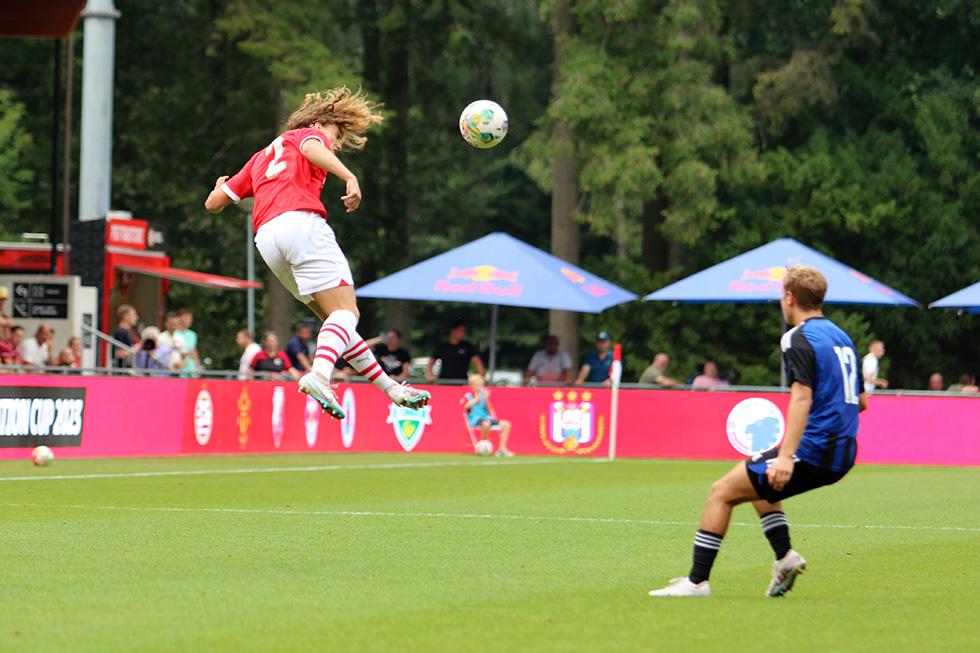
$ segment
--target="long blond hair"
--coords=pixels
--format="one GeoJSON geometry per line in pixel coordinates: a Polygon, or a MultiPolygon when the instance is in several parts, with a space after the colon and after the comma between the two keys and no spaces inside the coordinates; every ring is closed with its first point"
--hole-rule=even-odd
{"type": "Polygon", "coordinates": [[[362,149],[367,139],[363,134],[373,125],[383,122],[383,117],[377,109],[381,106],[370,101],[360,88],[354,93],[345,86],[321,92],[307,94],[301,107],[292,113],[287,121],[286,129],[290,130],[312,125],[317,122],[324,124],[336,124],[339,129],[341,144],[352,149],[362,149]]]}

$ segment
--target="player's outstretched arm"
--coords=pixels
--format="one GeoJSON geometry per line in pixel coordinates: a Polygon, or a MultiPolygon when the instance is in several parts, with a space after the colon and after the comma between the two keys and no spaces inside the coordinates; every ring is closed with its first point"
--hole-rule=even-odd
{"type": "Polygon", "coordinates": [[[361,201],[361,193],[356,176],[342,163],[336,155],[327,148],[318,140],[311,138],[302,143],[301,150],[304,156],[313,164],[345,181],[346,185],[346,193],[342,198],[348,213],[357,209],[361,201]]]}
{"type": "Polygon", "coordinates": [[[208,211],[216,214],[220,212],[233,201],[220,187],[229,179],[229,176],[220,176],[217,180],[213,189],[206,200],[205,207],[208,211]]]}

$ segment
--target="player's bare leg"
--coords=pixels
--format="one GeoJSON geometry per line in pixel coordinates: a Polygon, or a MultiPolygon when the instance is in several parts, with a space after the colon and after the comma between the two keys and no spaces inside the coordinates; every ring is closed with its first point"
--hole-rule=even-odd
{"type": "Polygon", "coordinates": [[[807,564],[806,560],[797,552],[791,548],[788,525],[781,502],[770,503],[764,500],[753,501],[753,506],[758,514],[764,532],[774,551],[776,559],[773,565],[771,573],[771,580],[765,596],[777,597],[782,596],[792,589],[797,577],[805,571],[807,564]]]}
{"type": "Polygon", "coordinates": [[[395,405],[416,409],[424,407],[430,401],[430,394],[406,384],[399,384],[389,377],[377,361],[373,353],[356,331],[358,316],[354,286],[342,286],[313,293],[313,301],[307,305],[325,321],[318,337],[317,355],[314,359],[314,372],[329,380],[337,358],[343,356],[355,370],[385,392],[395,405]]]}
{"type": "Polygon", "coordinates": [[[723,537],[727,531],[734,506],[749,501],[759,501],[760,498],[751,483],[744,463],[739,463],[711,486],[695,540],[692,568],[688,576],[672,579],[669,585],[661,589],[652,591],[648,594],[657,597],[706,597],[711,595],[708,578],[723,537]]]}

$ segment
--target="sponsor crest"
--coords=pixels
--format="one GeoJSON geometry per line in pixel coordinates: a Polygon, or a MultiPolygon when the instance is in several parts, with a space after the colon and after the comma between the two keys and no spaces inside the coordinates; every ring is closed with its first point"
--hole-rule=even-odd
{"type": "Polygon", "coordinates": [[[245,450],[247,446],[251,421],[250,413],[252,405],[252,401],[249,396],[247,387],[243,386],[236,404],[238,411],[236,422],[239,432],[239,445],[241,450],[245,450]]]}
{"type": "Polygon", "coordinates": [[[212,397],[210,393],[206,388],[202,388],[198,394],[195,402],[194,413],[194,430],[196,439],[199,445],[204,446],[208,444],[212,433],[214,420],[214,409],[212,397]]]}
{"type": "Polygon", "coordinates": [[[743,455],[751,456],[771,449],[782,442],[785,431],[785,421],[781,411],[773,402],[763,398],[757,397],[741,401],[730,411],[727,422],[727,435],[732,446],[743,455]]]}
{"type": "Polygon", "coordinates": [[[392,424],[395,435],[403,449],[407,452],[413,450],[421,439],[426,425],[431,424],[431,407],[427,406],[419,410],[389,404],[389,415],[385,422],[392,424]]]}
{"type": "Polygon", "coordinates": [[[593,395],[589,392],[579,393],[575,391],[567,392],[554,392],[547,416],[542,414],[540,420],[540,436],[543,444],[551,452],[557,454],[575,453],[581,455],[592,453],[600,444],[604,435],[605,418],[597,415],[591,399],[593,395]]]}
{"type": "Polygon", "coordinates": [[[344,392],[342,399],[342,407],[345,413],[345,417],[341,421],[341,435],[343,446],[350,449],[354,438],[356,423],[356,408],[353,390],[347,388],[344,392]]]}
{"type": "Polygon", "coordinates": [[[272,432],[275,448],[279,448],[281,444],[285,429],[285,411],[284,407],[285,397],[285,390],[281,385],[274,388],[273,396],[272,425],[272,432]]]}
{"type": "Polygon", "coordinates": [[[313,448],[316,444],[319,422],[319,416],[321,411],[319,403],[311,397],[307,395],[305,409],[305,417],[304,421],[305,429],[306,441],[309,448],[313,448]]]}

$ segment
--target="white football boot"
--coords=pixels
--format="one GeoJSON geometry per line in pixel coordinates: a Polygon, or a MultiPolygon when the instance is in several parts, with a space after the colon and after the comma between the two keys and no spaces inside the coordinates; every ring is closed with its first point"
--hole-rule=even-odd
{"type": "Polygon", "coordinates": [[[771,574],[772,579],[765,596],[774,597],[782,596],[787,592],[791,590],[795,582],[796,577],[805,571],[807,564],[806,560],[791,548],[783,558],[774,562],[771,574]]]}
{"type": "Polygon", "coordinates": [[[649,591],[649,596],[660,597],[711,597],[710,583],[706,580],[699,583],[695,584],[687,577],[671,579],[669,586],[656,590],[649,591]]]}
{"type": "Polygon", "coordinates": [[[396,405],[413,409],[419,409],[427,405],[431,397],[429,392],[417,389],[407,384],[403,383],[392,386],[387,392],[388,396],[396,405]]]}
{"type": "Polygon", "coordinates": [[[312,371],[301,377],[298,383],[300,392],[304,393],[313,398],[320,404],[323,412],[336,419],[344,419],[345,413],[338,400],[328,380],[324,378],[321,374],[312,371]]]}

